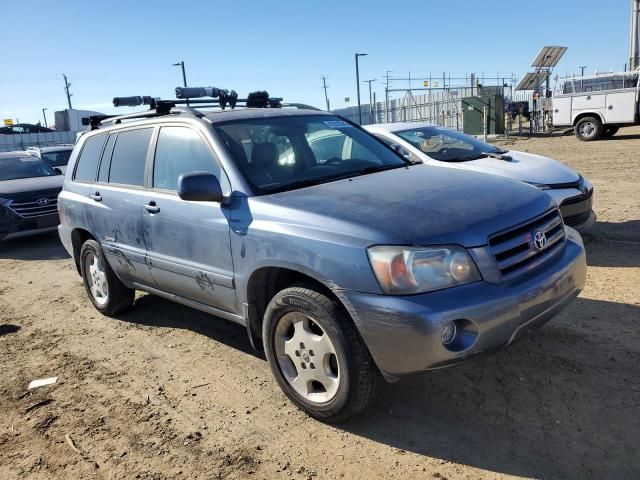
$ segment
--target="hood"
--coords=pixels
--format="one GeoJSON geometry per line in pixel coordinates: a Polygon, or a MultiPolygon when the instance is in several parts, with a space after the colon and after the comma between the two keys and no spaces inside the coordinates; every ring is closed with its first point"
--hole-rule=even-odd
{"type": "Polygon", "coordinates": [[[522,183],[490,175],[443,167],[426,165],[416,165],[357,177],[271,195],[269,200],[292,208],[320,214],[324,216],[370,227],[392,234],[394,238],[403,238],[409,244],[417,245],[440,244],[457,244],[469,247],[485,245],[490,234],[506,229],[540,214],[553,206],[553,199],[539,189],[522,183]]]}
{"type": "Polygon", "coordinates": [[[464,162],[447,162],[446,166],[464,169],[501,176],[530,183],[551,184],[563,184],[576,182],[579,178],[578,174],[570,168],[555,160],[543,156],[511,150],[504,155],[512,156],[512,161],[508,161],[490,157],[464,162]]]}
{"type": "Polygon", "coordinates": [[[0,198],[8,198],[16,200],[20,197],[27,195],[31,196],[36,193],[52,193],[59,192],[62,187],[64,179],[64,175],[55,175],[57,176],[35,177],[11,180],[0,181],[0,198]]]}

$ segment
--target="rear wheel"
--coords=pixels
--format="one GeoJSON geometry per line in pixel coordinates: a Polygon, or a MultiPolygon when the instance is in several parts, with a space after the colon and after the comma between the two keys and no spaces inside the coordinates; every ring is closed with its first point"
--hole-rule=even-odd
{"type": "Polygon", "coordinates": [[[618,132],[619,128],[620,127],[605,127],[604,130],[604,137],[611,137],[615,135],[618,132]]]}
{"type": "Polygon", "coordinates": [[[373,362],[369,353],[351,321],[347,318],[336,301],[312,288],[302,285],[284,289],[271,300],[265,313],[263,328],[263,339],[266,356],[273,374],[284,393],[295,405],[311,416],[322,421],[333,422],[343,421],[366,407],[374,395],[381,376],[373,362]]]}
{"type": "Polygon", "coordinates": [[[604,128],[599,118],[591,116],[587,116],[578,121],[575,127],[575,134],[578,139],[584,141],[591,141],[598,140],[604,134],[604,128]]]}
{"type": "Polygon", "coordinates": [[[94,240],[87,240],[82,246],[80,257],[81,272],[87,294],[97,310],[108,316],[114,315],[127,309],[134,303],[135,290],[126,287],[117,277],[107,262],[105,258],[99,243],[94,240]]]}

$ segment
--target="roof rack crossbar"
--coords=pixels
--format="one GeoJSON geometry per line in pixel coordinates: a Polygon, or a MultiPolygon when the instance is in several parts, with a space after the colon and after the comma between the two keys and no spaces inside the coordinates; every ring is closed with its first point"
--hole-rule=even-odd
{"type": "Polygon", "coordinates": [[[120,123],[124,120],[140,119],[172,114],[185,114],[197,117],[204,117],[203,113],[195,108],[219,108],[224,111],[228,105],[232,110],[237,106],[244,106],[248,108],[271,108],[292,107],[304,109],[320,110],[312,106],[296,103],[283,104],[281,97],[270,97],[267,91],[258,91],[252,92],[245,98],[238,98],[237,92],[213,87],[176,87],[176,100],[163,100],[157,97],[143,96],[115,97],[113,101],[113,107],[149,105],[149,110],[116,116],[103,115],[90,117],[91,130],[97,129],[101,125],[120,123]],[[190,107],[195,104],[198,107],[190,107]]]}

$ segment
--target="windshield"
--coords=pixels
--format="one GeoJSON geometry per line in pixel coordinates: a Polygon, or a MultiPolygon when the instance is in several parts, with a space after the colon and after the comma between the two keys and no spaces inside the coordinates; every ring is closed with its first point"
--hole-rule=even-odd
{"type": "Polygon", "coordinates": [[[54,176],[58,174],[47,164],[38,158],[29,156],[30,157],[16,157],[0,158],[0,181],[36,177],[54,176]]]}
{"type": "Polygon", "coordinates": [[[42,152],[41,156],[47,163],[53,167],[67,166],[70,156],[72,152],[72,148],[68,150],[64,150],[48,152],[42,152]]]}
{"type": "Polygon", "coordinates": [[[430,127],[423,127],[393,132],[394,133],[430,157],[440,161],[466,161],[476,159],[483,157],[485,153],[505,153],[505,152],[464,133],[441,127],[434,126],[430,127]]]}
{"type": "Polygon", "coordinates": [[[287,190],[390,169],[410,165],[396,153],[367,133],[338,117],[319,115],[247,119],[215,125],[215,129],[225,143],[228,149],[252,186],[259,193],[264,193],[287,190]]]}

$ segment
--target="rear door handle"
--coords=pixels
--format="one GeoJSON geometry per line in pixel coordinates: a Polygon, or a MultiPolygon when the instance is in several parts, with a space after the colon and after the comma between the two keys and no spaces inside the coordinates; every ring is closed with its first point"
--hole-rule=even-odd
{"type": "Polygon", "coordinates": [[[90,195],[90,196],[93,200],[97,202],[101,202],[102,201],[102,197],[99,192],[96,192],[90,195]]]}
{"type": "Polygon", "coordinates": [[[149,203],[144,206],[145,210],[150,213],[159,213],[160,209],[156,204],[155,201],[150,201],[149,203]]]}

